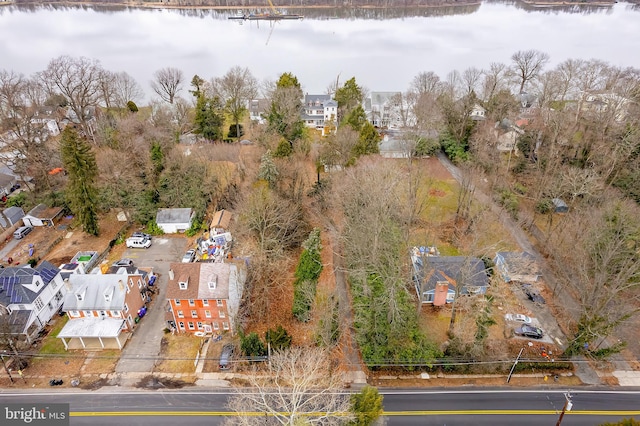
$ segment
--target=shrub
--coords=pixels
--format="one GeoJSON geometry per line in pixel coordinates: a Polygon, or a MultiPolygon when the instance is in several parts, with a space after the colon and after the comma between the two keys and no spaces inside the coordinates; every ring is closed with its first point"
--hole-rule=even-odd
{"type": "Polygon", "coordinates": [[[415,148],[415,156],[421,157],[424,156],[432,156],[436,155],[441,148],[440,144],[437,140],[430,138],[426,138],[420,137],[417,142],[415,148]]]}
{"type": "Polygon", "coordinates": [[[283,138],[278,145],[273,155],[274,157],[279,158],[284,158],[290,156],[293,152],[292,144],[290,142],[283,138]]]}
{"type": "Polygon", "coordinates": [[[128,101],[127,103],[127,107],[129,111],[134,113],[137,112],[138,112],[138,108],[134,101],[128,101]]]}
{"type": "Polygon", "coordinates": [[[548,199],[543,199],[537,202],[535,206],[535,211],[538,213],[542,214],[546,214],[551,213],[554,207],[553,203],[550,199],[546,198],[548,199]]]}
{"type": "Polygon", "coordinates": [[[152,235],[163,235],[164,231],[158,225],[155,221],[156,220],[151,220],[147,225],[145,229],[145,232],[152,235]]]}
{"type": "Polygon", "coordinates": [[[235,138],[243,136],[245,134],[244,129],[242,124],[238,124],[239,132],[239,136],[236,132],[236,126],[237,125],[233,124],[229,126],[228,138],[235,138]]]}
{"type": "Polygon", "coordinates": [[[253,332],[246,335],[241,335],[241,350],[245,356],[251,357],[255,357],[266,356],[267,352],[266,348],[264,344],[260,339],[257,333],[253,332]]]}
{"type": "Polygon", "coordinates": [[[379,394],[377,388],[366,385],[360,392],[352,395],[350,400],[352,406],[351,410],[355,416],[355,419],[349,422],[348,425],[357,426],[368,426],[373,424],[383,413],[383,396],[379,394]]]}
{"type": "Polygon", "coordinates": [[[275,350],[280,350],[289,348],[291,346],[292,338],[284,328],[280,325],[275,329],[268,329],[265,334],[265,338],[266,342],[270,344],[271,348],[275,350]]]}
{"type": "Polygon", "coordinates": [[[316,285],[322,269],[322,263],[320,253],[321,248],[320,237],[320,230],[316,227],[303,244],[304,249],[300,257],[295,273],[294,291],[293,314],[299,321],[309,321],[309,314],[316,292],[316,285]]]}

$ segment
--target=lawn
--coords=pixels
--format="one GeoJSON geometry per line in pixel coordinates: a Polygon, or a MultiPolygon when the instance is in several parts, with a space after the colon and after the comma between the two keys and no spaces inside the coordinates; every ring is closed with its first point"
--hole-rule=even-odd
{"type": "Polygon", "coordinates": [[[64,345],[61,340],[56,337],[68,321],[68,316],[64,315],[66,316],[60,317],[53,317],[52,320],[54,323],[51,330],[48,334],[43,340],[42,346],[39,351],[39,354],[47,355],[56,354],[65,354],[66,352],[64,345]]]}
{"type": "Polygon", "coordinates": [[[194,361],[202,340],[202,338],[184,334],[178,334],[174,335],[168,334],[162,338],[160,360],[156,365],[153,372],[178,373],[191,373],[195,372],[195,368],[194,361]]]}

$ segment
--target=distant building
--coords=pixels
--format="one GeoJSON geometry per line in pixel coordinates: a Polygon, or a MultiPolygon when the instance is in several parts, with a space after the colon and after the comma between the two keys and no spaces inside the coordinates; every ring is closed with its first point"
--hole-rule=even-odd
{"type": "Polygon", "coordinates": [[[338,105],[336,101],[332,99],[331,95],[310,95],[306,94],[304,101],[304,110],[302,115],[302,119],[307,127],[316,129],[321,131],[323,136],[334,133],[337,128],[337,113],[338,105]]]}

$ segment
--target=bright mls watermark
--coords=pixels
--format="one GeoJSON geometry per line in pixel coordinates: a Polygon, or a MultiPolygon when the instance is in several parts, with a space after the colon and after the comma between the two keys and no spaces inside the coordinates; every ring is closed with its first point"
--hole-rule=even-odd
{"type": "Polygon", "coordinates": [[[55,404],[0,404],[0,423],[2,426],[23,425],[60,426],[69,426],[69,403],[57,403],[55,404]]]}

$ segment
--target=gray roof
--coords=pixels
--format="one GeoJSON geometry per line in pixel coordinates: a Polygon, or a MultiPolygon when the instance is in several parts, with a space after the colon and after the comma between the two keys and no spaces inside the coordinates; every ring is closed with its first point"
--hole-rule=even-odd
{"type": "Polygon", "coordinates": [[[13,310],[9,317],[9,330],[11,334],[23,334],[27,332],[27,327],[33,322],[29,320],[33,314],[33,310],[13,310]]]}
{"type": "Polygon", "coordinates": [[[166,208],[164,209],[159,209],[157,213],[156,220],[156,224],[169,223],[186,223],[190,222],[192,214],[192,208],[166,208]]]}
{"type": "Polygon", "coordinates": [[[27,215],[37,218],[42,219],[52,219],[58,216],[64,209],[61,207],[53,207],[49,208],[46,204],[39,204],[30,210],[27,215]]]}
{"type": "Polygon", "coordinates": [[[12,304],[19,304],[21,303],[28,304],[32,303],[50,282],[60,271],[59,269],[47,261],[44,261],[34,269],[29,266],[15,267],[8,267],[0,270],[0,304],[6,306],[12,304]],[[44,284],[35,292],[24,286],[34,283],[34,276],[40,276],[44,284]]]}
{"type": "Polygon", "coordinates": [[[395,96],[400,95],[401,95],[401,92],[371,92],[370,98],[371,100],[371,105],[383,105],[395,96]]]}
{"type": "Polygon", "coordinates": [[[322,105],[326,101],[332,100],[331,99],[331,95],[324,94],[320,95],[307,95],[309,94],[305,95],[304,104],[307,105],[313,105],[317,102],[318,102],[322,105]]]}
{"type": "Polygon", "coordinates": [[[460,290],[460,294],[467,294],[466,286],[484,287],[488,287],[488,277],[486,273],[484,262],[480,258],[460,256],[419,256],[414,261],[414,265],[415,279],[419,279],[421,283],[421,290],[423,293],[430,290],[434,290],[438,282],[449,282],[449,289],[455,290],[455,286],[460,277],[467,276],[464,285],[460,290]],[[467,272],[463,268],[468,268],[467,272]]]}
{"type": "Polygon", "coordinates": [[[8,174],[0,173],[0,187],[6,187],[12,185],[16,181],[16,177],[8,174]]]}
{"type": "Polygon", "coordinates": [[[25,214],[22,208],[21,208],[17,206],[13,206],[3,210],[3,213],[12,225],[18,222],[25,214]]]}
{"type": "MultiPolygon", "coordinates": [[[[76,310],[121,310],[124,306],[129,275],[127,274],[71,274],[68,279],[71,287],[65,296],[63,307],[63,311],[76,310]],[[82,294],[82,300],[78,300],[77,294],[82,294]]],[[[140,291],[135,284],[131,291],[140,291]]]]}

